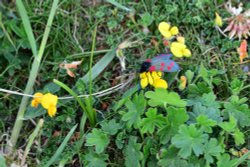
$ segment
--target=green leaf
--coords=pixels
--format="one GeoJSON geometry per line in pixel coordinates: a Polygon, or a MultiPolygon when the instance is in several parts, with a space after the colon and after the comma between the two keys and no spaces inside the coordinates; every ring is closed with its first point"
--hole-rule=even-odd
{"type": "Polygon", "coordinates": [[[84,159],[86,160],[85,162],[84,160],[85,164],[84,166],[89,167],[106,167],[107,165],[106,161],[108,160],[108,156],[107,154],[103,154],[102,152],[102,154],[96,153],[91,150],[88,154],[84,155],[84,159]],[[87,163],[86,162],[87,160],[87,163]]]}
{"type": "Polygon", "coordinates": [[[238,125],[242,127],[250,126],[249,124],[250,120],[250,110],[248,105],[246,104],[245,104],[248,100],[249,99],[245,97],[240,99],[238,96],[234,95],[230,97],[230,101],[224,103],[224,108],[225,108],[222,113],[224,117],[227,118],[230,116],[228,115],[233,115],[237,121],[238,125]]]}
{"type": "Polygon", "coordinates": [[[116,1],[114,0],[108,0],[106,1],[112,4],[118,8],[119,8],[126,11],[127,12],[132,12],[132,10],[128,8],[125,6],[124,6],[116,1]]]}
{"type": "Polygon", "coordinates": [[[154,18],[147,12],[145,13],[141,16],[140,24],[145,27],[147,27],[151,25],[154,20],[154,18]]]}
{"type": "Polygon", "coordinates": [[[1,167],[6,167],[6,164],[5,159],[2,155],[1,153],[0,155],[0,163],[1,167]]]}
{"type": "Polygon", "coordinates": [[[187,70],[185,73],[186,76],[189,84],[193,83],[192,82],[193,76],[194,78],[194,72],[190,71],[192,70],[187,70]]]}
{"type": "Polygon", "coordinates": [[[218,142],[215,138],[211,138],[208,143],[206,143],[204,150],[204,156],[207,162],[207,164],[213,163],[214,161],[213,156],[217,157],[218,156],[219,156],[221,152],[223,152],[222,148],[221,147],[218,143],[218,142]]]}
{"type": "Polygon", "coordinates": [[[149,108],[147,112],[146,113],[147,118],[143,118],[141,123],[142,129],[141,128],[142,133],[146,133],[148,132],[152,134],[155,130],[156,127],[162,127],[165,123],[166,125],[166,121],[162,114],[157,114],[157,109],[155,108],[149,108]]]}
{"type": "Polygon", "coordinates": [[[237,160],[237,159],[230,160],[230,156],[228,154],[224,154],[220,156],[219,155],[217,163],[217,167],[235,167],[234,163],[235,164],[237,160]]]}
{"type": "Polygon", "coordinates": [[[168,115],[167,116],[167,125],[160,130],[159,130],[158,134],[160,135],[160,141],[162,144],[166,144],[176,133],[177,135],[178,130],[180,125],[182,125],[187,121],[189,117],[185,109],[183,108],[168,107],[167,110],[168,115]]]}
{"type": "Polygon", "coordinates": [[[120,128],[121,130],[121,126],[118,122],[117,124],[115,119],[113,119],[108,122],[103,122],[101,123],[102,129],[104,132],[110,135],[113,135],[117,133],[120,128]]]}
{"type": "Polygon", "coordinates": [[[222,118],[220,114],[220,110],[216,108],[210,107],[206,107],[202,106],[200,102],[196,102],[193,107],[193,111],[191,112],[189,112],[190,117],[190,121],[195,122],[196,118],[201,115],[205,115],[206,116],[210,119],[216,121],[217,123],[222,121],[222,118]]]}
{"type": "Polygon", "coordinates": [[[177,93],[173,92],[168,92],[167,90],[163,89],[155,89],[155,91],[149,91],[145,93],[145,96],[150,99],[148,102],[149,105],[153,107],[158,106],[162,106],[171,105],[179,107],[185,107],[186,105],[186,101],[180,99],[180,97],[177,93]]]}
{"type": "Polygon", "coordinates": [[[85,145],[88,146],[95,146],[95,149],[97,153],[102,153],[109,143],[110,142],[109,139],[108,135],[103,132],[102,130],[94,128],[90,134],[89,132],[86,136],[86,141],[85,145]]]}
{"type": "Polygon", "coordinates": [[[231,133],[229,132],[234,132],[237,125],[237,123],[236,119],[232,116],[230,116],[229,121],[230,122],[222,122],[218,125],[224,130],[226,130],[224,131],[231,133]]]}
{"type": "Polygon", "coordinates": [[[245,133],[242,133],[237,127],[236,129],[232,135],[233,135],[234,139],[236,145],[238,146],[245,143],[244,134],[245,133]]]}
{"type": "Polygon", "coordinates": [[[238,79],[239,78],[234,78],[232,82],[230,83],[230,87],[232,94],[236,95],[239,94],[242,89],[244,85],[244,82],[238,79]]]}
{"type": "Polygon", "coordinates": [[[60,86],[59,86],[53,82],[49,82],[51,83],[46,84],[43,89],[43,92],[47,92],[54,93],[58,92],[60,90],[60,86]]]}
{"type": "Polygon", "coordinates": [[[198,75],[202,77],[205,82],[209,85],[210,85],[210,81],[208,75],[208,71],[204,66],[202,62],[199,68],[199,74],[198,75]]]}
{"type": "Polygon", "coordinates": [[[208,133],[212,133],[212,128],[210,127],[215,127],[213,126],[217,125],[217,122],[211,119],[210,119],[205,115],[200,115],[195,119],[197,120],[197,124],[200,125],[203,131],[208,133]]]}
{"type": "Polygon", "coordinates": [[[189,125],[191,126],[183,125],[181,125],[177,134],[173,137],[171,141],[174,146],[178,148],[180,148],[180,150],[178,154],[179,155],[183,158],[186,158],[190,156],[192,152],[192,150],[195,154],[197,156],[201,155],[204,151],[204,144],[207,140],[208,136],[207,134],[203,134],[202,131],[201,131],[197,129],[196,128],[194,124],[189,125]]]}
{"type": "Polygon", "coordinates": [[[132,125],[136,128],[138,128],[141,122],[141,115],[144,113],[146,105],[146,101],[142,92],[141,94],[140,92],[139,96],[136,94],[133,99],[133,101],[129,100],[125,104],[128,110],[128,112],[124,114],[123,113],[122,120],[126,122],[129,129],[132,125]]]}
{"type": "Polygon", "coordinates": [[[124,151],[125,161],[125,166],[128,167],[140,167],[140,160],[144,159],[143,158],[143,155],[141,151],[140,150],[142,145],[138,143],[137,142],[137,138],[133,136],[132,136],[129,138],[129,142],[124,151]]]}

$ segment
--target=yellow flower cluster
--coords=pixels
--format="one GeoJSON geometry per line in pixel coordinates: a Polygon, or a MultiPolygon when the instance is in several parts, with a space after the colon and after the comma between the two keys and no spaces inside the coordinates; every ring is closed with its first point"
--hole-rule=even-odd
{"type": "Polygon", "coordinates": [[[56,113],[57,109],[56,106],[58,101],[58,97],[57,96],[50,93],[48,93],[44,95],[41,93],[39,92],[34,94],[34,97],[31,103],[31,106],[37,108],[40,103],[46,110],[47,110],[50,117],[54,117],[56,113]]]}
{"type": "MultiPolygon", "coordinates": [[[[179,57],[189,57],[191,56],[191,52],[187,47],[185,44],[185,38],[181,36],[176,36],[177,42],[174,42],[170,44],[170,49],[174,56],[179,57]]],[[[179,31],[177,27],[175,26],[171,27],[170,24],[169,24],[165,22],[161,22],[158,27],[158,28],[160,32],[165,38],[169,40],[170,39],[176,35],[178,35],[179,31]]]]}
{"type": "Polygon", "coordinates": [[[162,88],[167,89],[168,87],[168,85],[166,81],[162,79],[161,80],[162,74],[162,72],[158,72],[155,71],[151,72],[144,72],[140,74],[140,84],[142,88],[143,89],[148,86],[148,84],[152,85],[155,88],[162,88]]]}

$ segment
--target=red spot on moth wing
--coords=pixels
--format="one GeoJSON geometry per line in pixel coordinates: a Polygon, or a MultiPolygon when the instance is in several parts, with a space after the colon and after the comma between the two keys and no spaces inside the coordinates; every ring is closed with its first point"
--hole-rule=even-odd
{"type": "Polygon", "coordinates": [[[169,71],[173,68],[171,66],[167,66],[168,71],[169,71]]]}
{"type": "Polygon", "coordinates": [[[165,69],[162,67],[158,70],[163,71],[165,69]]]}
{"type": "Polygon", "coordinates": [[[163,63],[162,61],[161,66],[164,67],[165,65],[164,61],[163,63]]]}
{"type": "Polygon", "coordinates": [[[150,66],[149,71],[151,71],[149,72],[156,71],[156,67],[154,66],[150,66]]]}
{"type": "Polygon", "coordinates": [[[146,62],[152,62],[152,59],[147,59],[146,62]]]}
{"type": "Polygon", "coordinates": [[[174,66],[174,62],[171,62],[170,65],[172,68],[174,66]]]}

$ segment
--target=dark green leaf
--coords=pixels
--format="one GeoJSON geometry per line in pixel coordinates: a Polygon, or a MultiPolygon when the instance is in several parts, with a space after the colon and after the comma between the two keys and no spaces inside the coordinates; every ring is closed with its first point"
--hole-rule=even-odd
{"type": "Polygon", "coordinates": [[[214,161],[213,156],[217,157],[218,156],[219,156],[222,151],[223,151],[221,147],[218,143],[216,139],[215,138],[211,138],[208,143],[206,143],[204,151],[204,156],[208,164],[213,163],[214,161]]]}
{"type": "Polygon", "coordinates": [[[117,132],[121,127],[121,126],[118,122],[117,124],[115,119],[113,119],[108,122],[103,122],[101,123],[102,129],[104,132],[110,135],[113,135],[117,133],[117,132]]]}
{"type": "Polygon", "coordinates": [[[232,116],[231,117],[230,115],[229,122],[221,122],[219,125],[221,128],[227,132],[234,132],[237,125],[236,119],[232,116]]]}
{"type": "Polygon", "coordinates": [[[237,160],[237,159],[230,160],[230,156],[228,154],[224,154],[220,156],[219,155],[217,163],[217,167],[236,167],[234,165],[237,160]]]}
{"type": "Polygon", "coordinates": [[[196,156],[203,154],[204,150],[204,144],[207,140],[208,136],[207,134],[203,134],[202,131],[201,131],[197,129],[196,128],[194,124],[193,124],[189,126],[185,125],[181,125],[177,134],[173,137],[171,141],[174,146],[178,148],[180,148],[180,150],[178,154],[179,155],[183,158],[186,158],[190,156],[193,150],[196,156]]]}
{"type": "Polygon", "coordinates": [[[166,124],[166,120],[163,116],[162,114],[157,114],[157,109],[155,108],[149,108],[147,112],[146,113],[147,118],[143,118],[141,123],[142,129],[141,128],[142,133],[146,133],[148,132],[152,134],[155,130],[156,127],[160,128],[161,127],[165,124],[166,124]]]}
{"type": "Polygon", "coordinates": [[[125,166],[128,167],[140,167],[140,161],[142,160],[143,156],[142,152],[140,150],[142,145],[138,143],[137,142],[137,138],[133,136],[132,135],[129,139],[129,142],[124,151],[125,161],[125,166]]]}
{"type": "Polygon", "coordinates": [[[86,166],[87,167],[106,167],[107,165],[106,161],[108,160],[108,156],[107,154],[103,154],[102,152],[102,154],[96,153],[91,150],[88,154],[84,155],[84,157],[86,161],[84,161],[84,162],[86,166]]]}
{"type": "Polygon", "coordinates": [[[86,136],[86,144],[84,145],[89,146],[95,146],[95,149],[97,153],[99,153],[103,152],[105,148],[106,148],[109,143],[109,139],[108,135],[103,132],[102,130],[94,128],[90,134],[89,132],[86,136]]]}
{"type": "Polygon", "coordinates": [[[236,129],[232,135],[233,135],[235,143],[237,146],[245,143],[244,134],[245,133],[242,133],[237,127],[236,129]]]}
{"type": "Polygon", "coordinates": [[[197,124],[200,125],[203,131],[208,133],[212,133],[212,127],[218,124],[217,123],[217,122],[213,120],[208,118],[208,117],[204,115],[200,115],[195,119],[197,120],[197,124]]]}

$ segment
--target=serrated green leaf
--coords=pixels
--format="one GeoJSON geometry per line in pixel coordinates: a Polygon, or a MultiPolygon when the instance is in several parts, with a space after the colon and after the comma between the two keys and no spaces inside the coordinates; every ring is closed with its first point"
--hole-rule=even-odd
{"type": "Polygon", "coordinates": [[[228,154],[224,154],[216,158],[218,159],[217,163],[217,167],[235,167],[234,163],[235,164],[237,160],[237,159],[230,160],[230,156],[228,154]]]}
{"type": "Polygon", "coordinates": [[[150,26],[154,20],[154,18],[147,12],[145,13],[141,16],[140,24],[145,27],[150,26]]]}
{"type": "Polygon", "coordinates": [[[232,135],[233,135],[235,143],[237,146],[245,143],[244,134],[245,133],[242,133],[237,127],[236,129],[232,135]]]}
{"type": "Polygon", "coordinates": [[[217,122],[211,119],[210,119],[205,115],[200,115],[195,119],[197,120],[197,124],[200,125],[203,131],[208,133],[212,133],[212,128],[210,127],[215,127],[213,126],[217,125],[217,122]]]}
{"type": "Polygon", "coordinates": [[[162,106],[171,105],[179,107],[185,107],[186,105],[186,101],[182,100],[178,94],[174,92],[168,92],[167,90],[163,89],[155,89],[155,91],[149,91],[145,93],[145,96],[150,99],[148,102],[149,105],[153,107],[158,106],[162,106]]]}
{"type": "Polygon", "coordinates": [[[117,124],[115,119],[113,119],[108,122],[103,122],[101,123],[102,129],[103,131],[110,135],[113,135],[117,133],[117,132],[121,127],[121,126],[118,122],[117,124]]]}
{"type": "Polygon", "coordinates": [[[106,148],[110,141],[109,142],[109,138],[108,135],[103,132],[102,130],[94,128],[90,134],[89,132],[86,136],[86,141],[85,145],[88,146],[95,146],[95,149],[97,153],[99,153],[103,152],[105,148],[106,148]]]}
{"type": "Polygon", "coordinates": [[[208,75],[208,71],[204,66],[202,62],[199,68],[199,74],[198,75],[202,77],[205,82],[209,85],[210,85],[210,81],[208,75]]]}
{"type": "Polygon", "coordinates": [[[223,122],[219,123],[219,126],[224,130],[226,130],[224,131],[231,133],[229,132],[234,132],[237,125],[237,123],[236,119],[232,116],[230,116],[229,121],[230,122],[223,122]]]}
{"type": "Polygon", "coordinates": [[[147,118],[143,118],[141,122],[142,130],[141,128],[142,133],[146,133],[148,132],[152,134],[155,130],[156,127],[160,128],[161,127],[165,124],[166,124],[166,120],[163,116],[162,114],[157,114],[157,109],[155,108],[149,108],[147,112],[146,113],[147,118]]]}
{"type": "Polygon", "coordinates": [[[201,155],[204,151],[204,144],[207,140],[208,136],[207,134],[203,134],[200,130],[196,129],[195,125],[193,124],[189,125],[191,126],[183,125],[181,125],[177,134],[173,137],[171,141],[174,146],[178,148],[180,148],[180,150],[178,154],[179,155],[183,158],[186,158],[190,156],[192,152],[193,151],[196,156],[197,156],[201,155]]]}
{"type": "Polygon", "coordinates": [[[108,160],[108,155],[106,154],[98,154],[94,152],[91,150],[88,154],[84,155],[84,157],[86,161],[84,161],[86,166],[87,167],[106,167],[107,165],[106,161],[108,160]],[[86,162],[87,160],[87,164],[86,162]]]}
{"type": "Polygon", "coordinates": [[[129,140],[128,144],[125,149],[124,151],[125,161],[125,166],[128,167],[140,167],[140,161],[142,160],[143,156],[142,152],[140,151],[142,144],[137,143],[137,138],[133,136],[129,138],[129,140]]]}
{"type": "Polygon", "coordinates": [[[168,115],[167,116],[167,125],[161,129],[160,129],[158,133],[160,136],[160,141],[162,144],[166,144],[178,131],[180,125],[184,124],[188,119],[189,117],[185,109],[183,108],[168,107],[167,110],[168,115]]]}
{"type": "Polygon", "coordinates": [[[223,152],[222,148],[221,147],[218,143],[218,142],[215,138],[211,138],[208,143],[206,143],[204,151],[204,156],[207,162],[207,164],[213,163],[214,161],[213,156],[215,157],[219,156],[221,152],[223,152]]]}
{"type": "Polygon", "coordinates": [[[144,113],[146,105],[146,101],[144,97],[143,93],[138,94],[140,95],[135,95],[133,99],[133,101],[129,100],[127,101],[125,105],[128,110],[128,112],[124,114],[123,113],[122,120],[125,121],[129,129],[131,126],[135,126],[133,127],[138,128],[141,122],[141,115],[144,113]]]}

